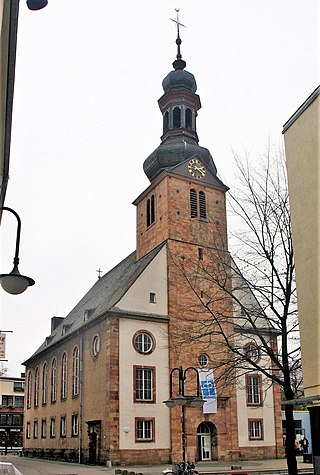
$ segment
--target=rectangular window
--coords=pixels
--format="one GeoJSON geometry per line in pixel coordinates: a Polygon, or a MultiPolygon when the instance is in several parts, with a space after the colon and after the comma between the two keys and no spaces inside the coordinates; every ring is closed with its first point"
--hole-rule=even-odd
{"type": "Polygon", "coordinates": [[[261,376],[259,375],[247,375],[246,378],[247,401],[247,405],[262,405],[261,388],[261,376]]]}
{"type": "Polygon", "coordinates": [[[78,436],[79,432],[79,421],[78,414],[73,414],[72,417],[72,436],[74,437],[78,436]]]}
{"type": "Polygon", "coordinates": [[[36,419],[34,422],[34,431],[33,436],[35,439],[38,438],[38,422],[36,419]]]}
{"type": "Polygon", "coordinates": [[[13,406],[14,404],[14,400],[13,396],[4,396],[6,395],[2,396],[2,405],[5,406],[13,406]]]}
{"type": "Polygon", "coordinates": [[[41,436],[42,438],[46,438],[46,419],[42,419],[41,428],[41,436]]]}
{"type": "Polygon", "coordinates": [[[198,258],[199,260],[203,260],[203,250],[202,248],[198,248],[198,258]]]}
{"type": "Polygon", "coordinates": [[[13,426],[23,426],[23,414],[13,414],[12,423],[13,426]]]}
{"type": "Polygon", "coordinates": [[[30,422],[27,422],[26,427],[26,438],[29,439],[30,439],[31,433],[30,422]]]}
{"type": "Polygon", "coordinates": [[[54,438],[56,434],[55,425],[55,418],[51,418],[50,421],[50,438],[54,438]]]}
{"type": "Polygon", "coordinates": [[[24,382],[22,381],[18,381],[14,382],[14,391],[21,392],[25,391],[24,390],[24,382]]]}
{"type": "Polygon", "coordinates": [[[152,292],[150,292],[150,297],[149,299],[150,303],[156,303],[156,294],[152,292]]]}
{"type": "Polygon", "coordinates": [[[249,440],[263,440],[263,421],[260,419],[252,419],[248,421],[249,423],[249,440]]]}
{"type": "Polygon", "coordinates": [[[151,419],[137,418],[135,420],[135,426],[136,430],[135,432],[136,438],[136,442],[153,442],[154,440],[154,418],[151,419]]]}
{"type": "Polygon", "coordinates": [[[60,425],[60,436],[61,438],[65,438],[67,433],[66,420],[66,416],[62,416],[61,418],[60,425]]]}
{"type": "Polygon", "coordinates": [[[24,407],[24,396],[15,396],[14,402],[14,406],[17,407],[24,407]]]}
{"type": "Polygon", "coordinates": [[[134,366],[134,402],[155,402],[155,367],[142,367],[134,366]]]}

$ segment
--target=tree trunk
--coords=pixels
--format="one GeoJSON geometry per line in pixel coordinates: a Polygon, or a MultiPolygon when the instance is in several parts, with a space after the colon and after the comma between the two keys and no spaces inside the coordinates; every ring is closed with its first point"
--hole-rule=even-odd
{"type": "Polygon", "coordinates": [[[293,405],[285,405],[286,427],[286,454],[288,470],[288,475],[297,475],[298,472],[297,467],[297,463],[295,449],[295,428],[293,414],[293,405]]]}

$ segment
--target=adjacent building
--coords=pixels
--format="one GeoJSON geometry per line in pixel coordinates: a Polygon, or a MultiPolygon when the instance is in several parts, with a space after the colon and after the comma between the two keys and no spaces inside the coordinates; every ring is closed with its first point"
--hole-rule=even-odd
{"type": "Polygon", "coordinates": [[[315,473],[320,474],[320,451],[319,444],[315,443],[318,438],[320,423],[320,283],[320,249],[319,245],[320,215],[320,142],[319,134],[320,126],[320,86],[318,86],[283,126],[283,130],[286,154],[291,216],[296,269],[297,290],[304,390],[305,396],[310,403],[314,402],[309,408],[311,416],[311,430],[313,441],[313,449],[315,473]]]}
{"type": "MultiPolygon", "coordinates": [[[[209,150],[200,146],[196,129],[197,115],[201,105],[194,76],[186,70],[180,51],[181,39],[177,36],[178,53],[172,70],[163,81],[164,95],[158,100],[163,120],[163,132],[160,144],[144,162],[144,170],[151,183],[134,201],[136,208],[136,250],[109,272],[102,276],[65,318],[52,317],[50,335],[26,362],[25,436],[24,443],[25,453],[96,463],[118,464],[125,463],[164,463],[181,461],[181,408],[168,409],[164,403],[169,397],[170,373],[173,392],[178,393],[180,388],[173,368],[194,369],[199,372],[207,402],[202,408],[189,406],[185,408],[186,454],[189,460],[231,460],[272,457],[283,454],[279,389],[272,384],[266,385],[258,371],[241,376],[241,385],[235,379],[227,383],[225,366],[213,373],[209,362],[219,359],[218,346],[222,344],[222,336],[216,328],[213,342],[196,341],[187,345],[182,336],[192,334],[195,322],[206,325],[208,315],[199,305],[199,299],[205,296],[207,283],[190,285],[181,268],[187,268],[195,277],[200,264],[230,261],[227,236],[226,201],[227,186],[221,181],[209,150]]],[[[238,338],[245,350],[260,357],[252,335],[247,338],[240,332],[235,336],[235,320],[239,315],[229,299],[216,300],[214,310],[228,317],[221,321],[221,325],[230,338],[238,338]]],[[[195,395],[196,379],[191,370],[185,383],[187,395],[195,395]]],[[[276,346],[276,336],[261,323],[271,343],[276,346]]],[[[233,278],[230,274],[226,276],[228,286],[232,286],[233,278]]],[[[224,357],[229,349],[223,349],[224,357]]]]}
{"type": "Polygon", "coordinates": [[[24,400],[24,375],[16,378],[3,376],[0,377],[0,400],[1,404],[0,409],[0,447],[5,450],[8,449],[15,449],[23,447],[23,422],[24,400]]]}
{"type": "MultiPolygon", "coordinates": [[[[12,113],[14,86],[16,53],[17,35],[19,0],[0,0],[0,208],[3,207],[9,176],[10,145],[11,139],[11,133],[12,113]]],[[[0,210],[0,223],[2,214],[0,210]]]]}

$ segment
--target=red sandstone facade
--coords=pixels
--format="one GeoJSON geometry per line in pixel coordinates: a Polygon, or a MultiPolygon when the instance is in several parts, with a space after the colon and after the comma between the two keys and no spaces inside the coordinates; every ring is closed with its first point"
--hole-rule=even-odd
{"type": "MultiPolygon", "coordinates": [[[[227,238],[226,193],[228,189],[219,179],[210,152],[199,146],[196,130],[196,117],[200,104],[193,75],[184,71],[185,62],[177,57],[173,70],[163,82],[164,94],[159,102],[164,121],[162,143],[145,162],[145,171],[152,184],[134,201],[137,209],[137,242],[136,251],[99,280],[65,319],[55,320],[51,335],[26,363],[27,392],[25,412],[25,436],[24,445],[26,453],[96,463],[164,463],[181,461],[181,411],[179,407],[170,410],[162,404],[169,396],[170,369],[181,367],[200,369],[199,356],[206,355],[209,363],[234,358],[223,345],[223,337],[212,323],[213,340],[195,339],[192,343],[188,340],[198,326],[207,324],[210,315],[201,303],[212,284],[201,275],[202,266],[210,266],[214,272],[230,261],[227,238]]],[[[188,460],[237,460],[243,458],[263,458],[283,455],[279,387],[265,388],[268,405],[257,399],[249,406],[245,387],[239,387],[236,375],[230,381],[225,378],[226,368],[222,366],[216,370],[217,412],[203,413],[203,408],[186,407],[186,450],[188,460]]],[[[235,338],[233,319],[235,311],[231,299],[223,297],[215,287],[216,300],[212,310],[221,316],[221,329],[231,340],[235,338]]],[[[232,288],[232,276],[226,273],[226,287],[232,288]]],[[[191,393],[195,388],[191,380],[189,388],[191,393]]]]}

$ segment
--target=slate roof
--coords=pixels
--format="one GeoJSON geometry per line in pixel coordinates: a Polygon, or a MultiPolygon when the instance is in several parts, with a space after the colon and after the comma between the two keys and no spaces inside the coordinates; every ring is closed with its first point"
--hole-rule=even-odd
{"type": "Polygon", "coordinates": [[[200,146],[195,139],[188,138],[187,140],[183,133],[183,129],[176,135],[178,136],[169,137],[160,144],[148,157],[144,162],[143,167],[145,173],[151,182],[164,170],[169,170],[173,167],[197,155],[210,169],[214,175],[218,172],[210,152],[207,148],[200,146]]]}
{"type": "Polygon", "coordinates": [[[84,320],[86,311],[91,322],[109,311],[116,310],[116,305],[123,296],[163,247],[166,243],[163,243],[137,261],[135,257],[136,253],[135,251],[128,256],[111,270],[100,278],[71,311],[32,356],[23,363],[25,364],[43,351],[48,349],[71,333],[72,333],[88,323],[84,320]],[[63,327],[68,331],[63,335],[63,327]]]}

